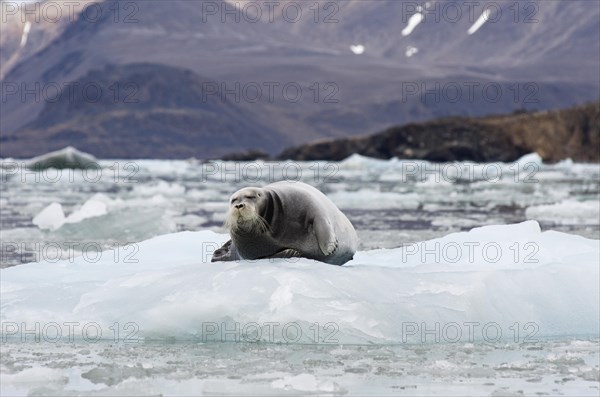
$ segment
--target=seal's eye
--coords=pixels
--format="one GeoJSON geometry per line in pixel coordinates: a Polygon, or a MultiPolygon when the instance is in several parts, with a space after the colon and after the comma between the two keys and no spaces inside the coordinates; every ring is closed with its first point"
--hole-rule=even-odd
{"type": "Polygon", "coordinates": [[[245,198],[250,199],[254,199],[257,197],[255,196],[247,196],[245,198]]]}
{"type": "Polygon", "coordinates": [[[236,200],[237,202],[238,198],[234,198],[232,199],[231,199],[230,203],[233,204],[236,200]]]}

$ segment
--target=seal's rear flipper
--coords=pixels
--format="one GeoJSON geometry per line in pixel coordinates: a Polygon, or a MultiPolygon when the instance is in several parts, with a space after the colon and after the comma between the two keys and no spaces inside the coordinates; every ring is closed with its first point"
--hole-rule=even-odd
{"type": "Polygon", "coordinates": [[[211,262],[226,261],[233,261],[240,260],[241,258],[231,239],[213,253],[211,260],[211,262]]]}

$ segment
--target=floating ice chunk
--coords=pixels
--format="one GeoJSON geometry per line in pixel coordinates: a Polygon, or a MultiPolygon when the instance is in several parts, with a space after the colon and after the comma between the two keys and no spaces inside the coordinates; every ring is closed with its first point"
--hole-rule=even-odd
{"type": "Polygon", "coordinates": [[[468,33],[470,35],[474,34],[477,30],[478,31],[481,26],[488,20],[491,13],[490,9],[488,8],[484,10],[484,11],[471,27],[469,28],[468,33]]]}
{"type": "MultiPolygon", "coordinates": [[[[478,335],[484,324],[498,324],[507,338],[512,337],[509,327],[515,324],[535,323],[539,330],[536,336],[591,334],[599,332],[599,241],[557,232],[541,232],[537,222],[530,221],[520,224],[483,227],[424,242],[420,252],[409,252],[413,247],[358,252],[353,260],[341,268],[305,259],[244,261],[225,263],[210,263],[210,252],[229,237],[207,231],[174,233],[138,243],[133,262],[125,264],[121,261],[132,253],[124,249],[104,252],[100,259],[90,264],[82,256],[72,261],[31,263],[0,270],[0,318],[3,322],[38,323],[94,322],[107,331],[114,322],[134,322],[139,328],[138,337],[200,338],[204,323],[258,324],[263,340],[269,341],[270,330],[266,323],[297,324],[302,333],[299,342],[311,342],[314,334],[313,324],[335,323],[335,339],[341,343],[402,341],[405,323],[432,326],[436,324],[479,322],[478,335]],[[463,251],[457,259],[455,254],[457,247],[463,251]]],[[[309,378],[289,379],[277,387],[312,387],[316,384],[309,378]]],[[[275,341],[286,341],[281,328],[276,328],[275,341]]],[[[420,343],[420,333],[412,340],[420,343]]]]}
{"type": "Polygon", "coordinates": [[[182,224],[189,228],[198,229],[205,223],[208,222],[208,218],[192,214],[186,214],[188,215],[174,216],[173,221],[178,224],[182,224]]]}
{"type": "Polygon", "coordinates": [[[339,385],[331,381],[319,381],[314,375],[306,373],[295,376],[286,376],[282,379],[275,380],[271,384],[272,388],[310,392],[327,392],[331,393],[337,391],[339,392],[339,385]]]}
{"type": "Polygon", "coordinates": [[[46,207],[38,214],[33,218],[32,223],[38,227],[43,230],[56,230],[60,228],[65,222],[65,215],[61,204],[54,202],[46,207]]]}
{"type": "Polygon", "coordinates": [[[558,162],[554,165],[556,168],[563,169],[568,169],[573,167],[575,163],[573,161],[571,158],[567,158],[558,162]]]}
{"type": "Polygon", "coordinates": [[[2,379],[2,395],[21,396],[30,395],[29,390],[38,388],[57,386],[67,384],[69,377],[65,373],[64,369],[58,368],[32,367],[27,367],[20,371],[13,373],[3,371],[1,375],[2,379]],[[6,389],[4,386],[5,382],[13,386],[6,389]]]}
{"type": "Polygon", "coordinates": [[[385,168],[389,167],[389,160],[384,160],[363,156],[355,153],[349,156],[345,159],[340,162],[339,165],[341,169],[358,169],[374,167],[379,167],[377,168],[385,167],[385,168]]]}
{"type": "Polygon", "coordinates": [[[61,203],[53,203],[49,205],[33,218],[32,223],[41,229],[54,231],[66,224],[78,223],[85,219],[102,216],[108,214],[107,203],[111,200],[103,194],[97,194],[85,202],[80,208],[76,210],[66,218],[61,203]]]}
{"type": "Polygon", "coordinates": [[[55,151],[39,156],[33,158],[27,162],[27,167],[36,170],[42,170],[50,168],[63,169],[71,168],[72,169],[81,169],[98,168],[100,167],[95,157],[89,154],[80,151],[70,146],[63,149],[55,151]]]}
{"type": "Polygon", "coordinates": [[[94,201],[104,203],[107,207],[113,205],[117,203],[121,203],[123,201],[119,199],[115,200],[114,200],[107,196],[106,194],[102,193],[96,193],[87,201],[94,201]]]}
{"type": "Polygon", "coordinates": [[[600,201],[587,201],[565,200],[558,203],[553,204],[533,206],[526,209],[526,218],[550,222],[556,224],[575,224],[596,225],[600,224],[600,201]]]}
{"type": "Polygon", "coordinates": [[[517,164],[522,165],[531,164],[535,164],[539,165],[543,164],[543,160],[539,154],[534,152],[523,156],[516,161],[517,164]]]}
{"type": "Polygon", "coordinates": [[[329,193],[328,197],[341,208],[346,209],[354,208],[359,209],[378,209],[385,205],[385,208],[408,209],[415,209],[419,207],[421,197],[416,193],[380,192],[376,192],[377,200],[373,200],[374,191],[367,189],[361,189],[357,191],[346,191],[329,193]]]}
{"type": "Polygon", "coordinates": [[[91,198],[82,205],[81,208],[72,213],[66,218],[65,223],[77,223],[85,219],[105,215],[108,213],[106,203],[102,201],[91,198]]]}
{"type": "Polygon", "coordinates": [[[153,185],[138,185],[133,189],[132,193],[137,196],[139,195],[144,196],[160,195],[169,196],[182,196],[185,192],[185,187],[176,183],[170,183],[160,180],[157,184],[153,185]]]}
{"type": "Polygon", "coordinates": [[[359,55],[363,54],[365,50],[365,46],[360,44],[356,44],[358,45],[352,45],[351,44],[350,49],[354,54],[359,55]]]}
{"type": "Polygon", "coordinates": [[[311,374],[302,374],[295,376],[289,376],[282,379],[276,380],[271,383],[274,388],[278,388],[291,389],[305,391],[317,391],[318,387],[317,380],[315,376],[311,374]]]}

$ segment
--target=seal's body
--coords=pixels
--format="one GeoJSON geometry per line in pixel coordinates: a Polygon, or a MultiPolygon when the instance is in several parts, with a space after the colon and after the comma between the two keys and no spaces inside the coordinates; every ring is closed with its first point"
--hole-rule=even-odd
{"type": "Polygon", "coordinates": [[[249,187],[239,190],[231,196],[229,210],[225,224],[231,234],[231,240],[214,253],[212,261],[225,260],[274,258],[303,257],[337,265],[341,265],[352,259],[358,245],[358,239],[355,229],[345,215],[323,193],[311,186],[300,182],[277,182],[262,188],[249,187]]]}

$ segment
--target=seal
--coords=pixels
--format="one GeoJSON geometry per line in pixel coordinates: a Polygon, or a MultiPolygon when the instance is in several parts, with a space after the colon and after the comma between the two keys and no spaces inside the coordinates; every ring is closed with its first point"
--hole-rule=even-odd
{"type": "Polygon", "coordinates": [[[250,260],[272,258],[304,257],[335,265],[342,265],[352,259],[358,245],[358,236],[352,224],[330,199],[317,189],[305,183],[284,181],[271,184],[262,188],[254,187],[243,188],[231,196],[225,226],[229,231],[231,239],[214,253],[211,262],[236,260],[241,258],[250,260]]]}

